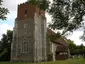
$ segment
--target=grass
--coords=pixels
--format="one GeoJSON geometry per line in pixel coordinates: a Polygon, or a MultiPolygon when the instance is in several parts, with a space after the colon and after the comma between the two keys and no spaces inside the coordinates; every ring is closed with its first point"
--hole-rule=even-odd
{"type": "Polygon", "coordinates": [[[63,60],[52,62],[54,61],[47,62],[35,63],[22,62],[0,62],[0,64],[85,64],[85,60],[83,59],[71,59],[67,60],[63,60]]]}

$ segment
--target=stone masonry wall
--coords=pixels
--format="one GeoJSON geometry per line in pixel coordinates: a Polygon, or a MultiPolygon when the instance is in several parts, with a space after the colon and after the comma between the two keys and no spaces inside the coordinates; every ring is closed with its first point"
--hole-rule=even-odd
{"type": "Polygon", "coordinates": [[[35,52],[34,50],[35,54],[35,61],[46,61],[47,60],[46,57],[46,20],[44,16],[44,18],[41,16],[35,13],[34,20],[35,18],[35,52]]]}
{"type": "Polygon", "coordinates": [[[33,61],[37,62],[42,61],[46,61],[46,25],[45,12],[42,10],[41,10],[35,5],[24,3],[19,5],[18,6],[18,10],[17,17],[15,21],[15,24],[13,32],[13,41],[11,45],[12,45],[11,48],[11,61],[26,61],[33,62],[33,61]]]}

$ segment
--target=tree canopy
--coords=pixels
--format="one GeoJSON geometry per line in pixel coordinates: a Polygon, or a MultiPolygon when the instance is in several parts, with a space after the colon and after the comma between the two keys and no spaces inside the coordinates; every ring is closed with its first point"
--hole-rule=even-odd
{"type": "Polygon", "coordinates": [[[83,44],[79,45],[74,44],[74,41],[73,41],[69,39],[67,41],[69,48],[71,56],[74,55],[82,55],[82,57],[85,53],[85,46],[83,44]]]}
{"type": "Polygon", "coordinates": [[[84,27],[84,31],[82,36],[80,36],[80,39],[83,41],[85,41],[85,25],[84,27]]]}
{"type": "Polygon", "coordinates": [[[49,3],[49,0],[29,0],[26,2],[39,6],[39,9],[40,7],[43,11],[44,10],[48,9],[50,1],[49,3]]]}
{"type": "Polygon", "coordinates": [[[2,2],[4,1],[0,0],[0,19],[5,20],[6,20],[7,17],[6,16],[8,12],[8,9],[3,7],[2,6],[2,2]]]}
{"type": "Polygon", "coordinates": [[[82,22],[82,18],[85,14],[85,0],[53,0],[53,2],[51,6],[49,7],[49,11],[48,11],[52,16],[52,23],[48,26],[51,27],[53,29],[57,29],[61,30],[62,29],[64,34],[65,32],[66,34],[66,32],[75,30],[80,27],[81,27],[83,23],[82,22]]]}
{"type": "Polygon", "coordinates": [[[73,43],[75,42],[69,39],[67,41],[69,48],[71,56],[72,55],[76,54],[75,50],[76,52],[76,44],[73,43]]]}
{"type": "Polygon", "coordinates": [[[0,61],[9,61],[10,59],[11,51],[11,47],[12,39],[13,31],[8,30],[6,35],[5,33],[4,35],[3,33],[2,38],[0,42],[0,61]]]}

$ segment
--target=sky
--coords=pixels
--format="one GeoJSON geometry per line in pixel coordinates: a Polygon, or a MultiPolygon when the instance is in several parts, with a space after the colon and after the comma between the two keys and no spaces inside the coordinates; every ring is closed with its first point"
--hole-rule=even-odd
{"type": "MultiPolygon", "coordinates": [[[[8,8],[10,13],[8,13],[7,18],[8,19],[4,21],[0,20],[0,40],[2,38],[2,34],[6,33],[7,30],[13,30],[15,19],[17,16],[17,8],[18,4],[26,2],[28,0],[3,0],[3,3],[2,3],[4,7],[8,8]]],[[[73,40],[75,44],[79,45],[83,43],[85,46],[85,42],[83,42],[79,39],[80,37],[83,33],[83,29],[81,28],[75,31],[70,35],[66,38],[73,40]]],[[[51,20],[51,17],[47,14],[46,13],[47,21],[48,22],[52,21],[51,20]]]]}

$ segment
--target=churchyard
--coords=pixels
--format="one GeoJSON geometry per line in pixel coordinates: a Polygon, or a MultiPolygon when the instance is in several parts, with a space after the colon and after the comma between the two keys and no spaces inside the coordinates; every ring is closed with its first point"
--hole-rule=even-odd
{"type": "Polygon", "coordinates": [[[53,62],[53,61],[48,62],[44,62],[34,63],[22,62],[0,62],[0,64],[85,64],[85,60],[82,58],[78,59],[74,59],[62,60],[57,61],[53,62]]]}
{"type": "MultiPolygon", "coordinates": [[[[65,36],[63,35],[68,35],[70,31],[71,32],[72,32],[77,29],[83,26],[85,27],[85,23],[82,23],[83,20],[84,22],[83,18],[85,14],[85,1],[83,0],[54,0],[51,2],[47,0],[27,0],[26,2],[19,4],[17,4],[17,15],[15,19],[15,23],[13,31],[7,30],[7,33],[2,35],[2,39],[0,41],[0,64],[85,64],[85,47],[83,44],[79,45],[77,45],[72,41],[65,36]],[[45,16],[46,10],[51,16],[52,14],[52,24],[51,22],[48,26],[50,27],[47,27],[47,19],[50,19],[45,16]],[[57,30],[63,30],[62,33],[55,32],[50,29],[57,30]],[[84,57],[84,59],[82,58],[78,58],[81,57],[79,56],[84,57]],[[46,62],[40,62],[42,61],[48,61],[46,62]],[[13,62],[13,61],[17,61],[18,62],[13,62]],[[36,61],[34,62],[31,61],[36,61]],[[51,4],[53,5],[50,5],[51,4]],[[74,58],[75,57],[77,58],[74,58]],[[72,59],[69,59],[70,58],[72,59]]],[[[0,19],[5,20],[6,18],[7,13],[11,11],[10,10],[0,7],[0,10],[1,14],[0,19]]],[[[85,29],[84,30],[84,35],[79,38],[83,40],[84,42],[85,40],[85,29]]],[[[0,0],[0,4],[1,6],[3,1],[1,0],[0,0]]],[[[73,38],[76,40],[76,39],[74,36],[73,38]]],[[[12,5],[11,3],[10,7],[12,5]]],[[[13,16],[12,14],[11,16],[13,16]]]]}

